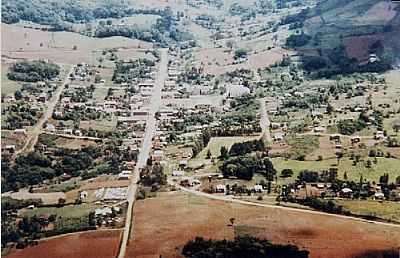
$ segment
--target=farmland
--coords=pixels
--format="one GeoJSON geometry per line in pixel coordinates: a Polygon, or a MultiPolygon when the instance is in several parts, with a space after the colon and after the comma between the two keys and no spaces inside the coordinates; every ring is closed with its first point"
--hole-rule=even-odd
{"type": "Polygon", "coordinates": [[[74,257],[110,258],[116,255],[121,232],[120,230],[111,230],[107,231],[85,232],[67,235],[48,239],[49,240],[44,240],[37,246],[31,247],[21,250],[14,250],[6,257],[19,258],[25,257],[36,258],[43,257],[43,252],[49,257],[57,257],[61,258],[74,257]]]}
{"type": "Polygon", "coordinates": [[[225,238],[230,239],[239,234],[251,234],[266,238],[278,243],[291,243],[310,250],[310,257],[330,257],[334,256],[347,257],[354,257],[368,251],[390,250],[397,247],[396,238],[396,230],[362,222],[348,221],[338,218],[304,213],[300,214],[295,211],[283,211],[272,208],[253,208],[240,205],[209,200],[199,197],[177,193],[170,193],[159,197],[137,202],[135,208],[136,218],[131,242],[128,246],[128,256],[142,257],[153,256],[180,257],[180,249],[186,241],[197,236],[202,236],[206,238],[221,239],[225,238]],[[159,211],[149,218],[146,212],[154,209],[159,211]],[[229,226],[230,217],[235,217],[235,226],[229,226]],[[369,234],[372,230],[375,234],[369,234]],[[392,236],[388,239],[388,233],[392,236]]]}

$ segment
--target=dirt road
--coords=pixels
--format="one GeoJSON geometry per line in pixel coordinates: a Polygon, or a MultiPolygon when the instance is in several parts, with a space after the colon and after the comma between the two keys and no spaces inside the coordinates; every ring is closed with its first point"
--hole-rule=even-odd
{"type": "Polygon", "coordinates": [[[270,131],[270,119],[269,121],[266,105],[265,100],[266,99],[262,98],[260,100],[259,98],[260,104],[260,125],[262,129],[262,136],[265,142],[272,142],[272,139],[270,131]]]}
{"type": "Polygon", "coordinates": [[[151,98],[150,105],[150,109],[148,117],[146,123],[146,128],[143,142],[139,153],[138,160],[129,188],[128,193],[128,207],[124,231],[122,238],[122,242],[119,251],[118,258],[122,258],[125,257],[126,249],[128,242],[130,233],[132,229],[133,223],[132,224],[133,217],[132,213],[133,211],[133,207],[136,197],[137,187],[137,183],[140,177],[140,169],[144,167],[149,156],[152,146],[152,139],[155,134],[156,130],[156,122],[155,114],[159,109],[161,101],[162,90],[164,83],[167,78],[168,74],[168,49],[160,49],[160,62],[151,98]]]}
{"type": "Polygon", "coordinates": [[[52,97],[48,102],[47,105],[47,109],[33,128],[31,132],[29,134],[25,144],[22,148],[15,153],[15,155],[26,152],[33,151],[34,147],[43,128],[43,126],[52,115],[55,107],[66,84],[70,82],[69,78],[69,74],[73,73],[74,66],[71,66],[69,70],[66,74],[66,76],[62,84],[57,88],[52,97]]]}

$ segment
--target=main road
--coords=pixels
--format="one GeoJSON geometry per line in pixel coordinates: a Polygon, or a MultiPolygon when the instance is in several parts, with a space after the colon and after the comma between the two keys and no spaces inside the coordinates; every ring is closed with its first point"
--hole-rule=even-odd
{"type": "Polygon", "coordinates": [[[127,199],[128,201],[128,207],[124,230],[118,256],[118,258],[124,258],[125,255],[130,233],[133,229],[133,225],[132,221],[133,217],[133,206],[135,201],[138,184],[137,184],[140,178],[140,170],[145,166],[152,147],[152,138],[154,137],[157,127],[155,113],[159,110],[161,101],[162,89],[164,87],[164,83],[167,78],[168,72],[168,49],[160,49],[160,60],[151,98],[150,103],[149,114],[146,123],[145,135],[140,150],[137,163],[129,186],[127,199]]]}

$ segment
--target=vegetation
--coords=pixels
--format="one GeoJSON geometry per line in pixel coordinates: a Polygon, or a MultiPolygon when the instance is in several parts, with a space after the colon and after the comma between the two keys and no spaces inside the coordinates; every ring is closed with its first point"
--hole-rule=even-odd
{"type": "Polygon", "coordinates": [[[268,241],[249,236],[245,236],[241,237],[236,237],[233,241],[227,240],[206,240],[200,237],[196,237],[195,240],[191,240],[183,246],[182,253],[186,258],[209,258],[224,257],[237,258],[242,257],[265,258],[277,258],[281,257],[304,258],[308,257],[309,252],[305,250],[299,250],[298,247],[291,245],[275,245],[268,241]]]}
{"type": "Polygon", "coordinates": [[[14,64],[11,68],[11,71],[7,75],[10,80],[29,82],[45,81],[46,80],[52,79],[57,76],[60,72],[60,68],[58,65],[40,60],[36,61],[21,61],[14,64]]]}
{"type": "Polygon", "coordinates": [[[276,172],[271,161],[268,157],[259,157],[247,155],[245,156],[240,156],[226,159],[219,168],[222,173],[224,177],[228,177],[233,176],[239,178],[239,179],[250,180],[253,178],[254,173],[258,173],[263,174],[270,182],[274,179],[276,172]]]}

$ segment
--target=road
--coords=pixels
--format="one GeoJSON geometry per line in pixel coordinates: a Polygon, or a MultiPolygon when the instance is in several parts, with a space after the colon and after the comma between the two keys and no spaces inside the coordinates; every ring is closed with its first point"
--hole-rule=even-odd
{"type": "Polygon", "coordinates": [[[270,131],[270,119],[269,121],[266,105],[265,100],[266,99],[262,98],[260,100],[259,98],[260,104],[260,125],[262,129],[262,136],[265,142],[272,142],[272,139],[270,131]]]}
{"type": "Polygon", "coordinates": [[[124,258],[125,255],[130,233],[133,229],[133,206],[135,201],[138,184],[137,183],[140,178],[140,169],[144,167],[149,156],[152,146],[152,139],[156,131],[156,122],[155,114],[159,109],[161,101],[162,89],[164,87],[164,83],[168,75],[168,53],[167,49],[160,49],[160,61],[150,102],[149,114],[146,123],[145,133],[141,148],[139,153],[137,165],[136,165],[132,179],[129,187],[127,201],[128,199],[128,207],[123,235],[119,251],[118,258],[124,258]]]}
{"type": "Polygon", "coordinates": [[[171,181],[173,180],[168,179],[168,183],[175,186],[176,188],[188,193],[207,198],[217,200],[246,205],[252,206],[269,208],[285,210],[290,211],[294,211],[300,213],[304,213],[315,214],[332,217],[340,218],[342,219],[358,221],[366,223],[371,223],[384,226],[395,227],[400,229],[400,224],[396,224],[376,221],[368,220],[349,216],[327,213],[318,211],[301,209],[275,205],[269,204],[258,203],[247,201],[235,199],[225,195],[220,195],[210,194],[192,189],[181,186],[176,182],[171,181]]]}
{"type": "Polygon", "coordinates": [[[34,147],[43,128],[43,126],[52,115],[55,107],[57,103],[66,84],[70,82],[69,78],[69,74],[73,73],[74,66],[71,66],[68,72],[67,73],[65,78],[61,85],[57,88],[50,100],[48,101],[46,110],[37,123],[36,123],[31,132],[29,132],[28,137],[24,146],[19,150],[14,154],[16,155],[26,152],[33,151],[34,147]]]}

